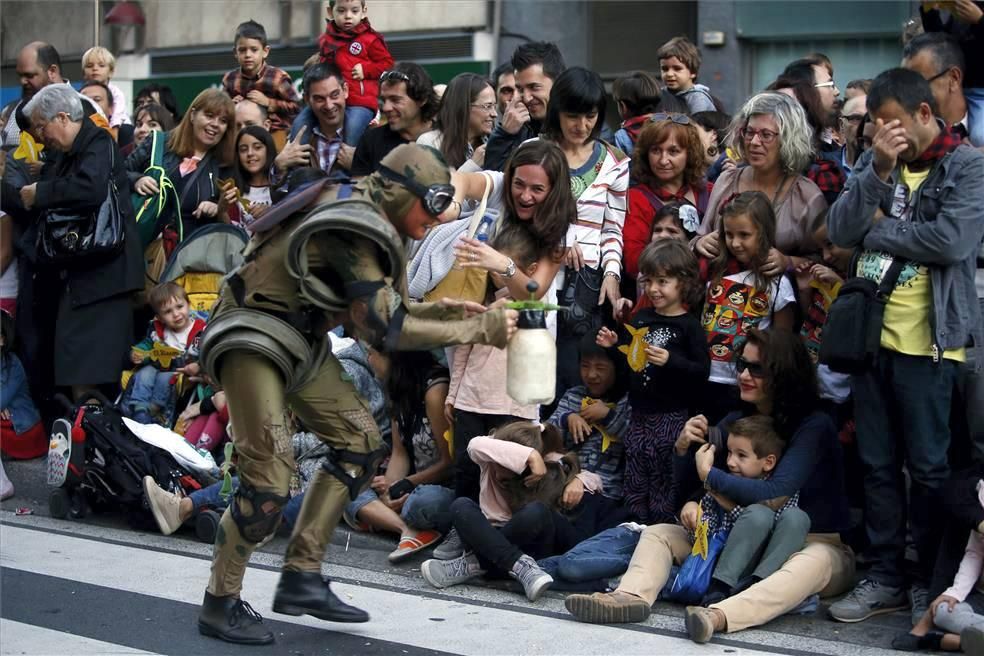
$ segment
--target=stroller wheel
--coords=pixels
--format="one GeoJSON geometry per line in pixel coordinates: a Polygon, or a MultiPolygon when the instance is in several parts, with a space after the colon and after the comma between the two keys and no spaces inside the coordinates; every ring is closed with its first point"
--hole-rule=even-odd
{"type": "Polygon", "coordinates": [[[83,519],[89,514],[90,508],[84,494],[79,490],[71,499],[71,503],[70,514],[73,519],[83,519]]]}
{"type": "Polygon", "coordinates": [[[202,542],[210,544],[214,543],[221,516],[220,514],[213,510],[202,510],[198,515],[195,522],[195,529],[197,538],[202,542]]]}
{"type": "Polygon", "coordinates": [[[68,516],[71,509],[71,499],[67,490],[59,487],[52,490],[49,494],[49,511],[52,517],[59,519],[64,519],[68,516]]]}

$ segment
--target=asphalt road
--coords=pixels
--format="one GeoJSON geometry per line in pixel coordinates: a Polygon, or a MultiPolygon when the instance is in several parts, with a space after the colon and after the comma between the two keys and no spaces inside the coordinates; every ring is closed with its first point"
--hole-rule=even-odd
{"type": "Polygon", "coordinates": [[[371,612],[372,621],[359,625],[344,625],[272,614],[270,607],[286,540],[277,537],[256,554],[246,578],[243,596],[263,615],[278,639],[270,648],[232,646],[198,635],[195,623],[208,574],[211,546],[197,542],[191,529],[168,537],[130,529],[113,516],[92,516],[81,522],[46,518],[46,491],[35,469],[43,469],[43,460],[32,463],[5,463],[19,496],[0,504],[0,654],[105,654],[109,653],[218,654],[231,653],[409,655],[430,653],[481,654],[690,654],[889,655],[892,635],[907,627],[907,613],[879,617],[854,626],[828,621],[823,605],[814,616],[783,617],[762,628],[718,637],[710,645],[696,646],[684,635],[681,606],[658,603],[648,621],[637,625],[598,626],[575,623],[564,609],[562,593],[549,592],[538,603],[530,604],[512,582],[462,586],[441,591],[429,587],[419,575],[420,557],[394,567],[386,559],[394,539],[351,532],[344,525],[336,532],[323,569],[344,599],[371,612]],[[31,508],[36,514],[16,517],[12,511],[18,507],[31,508]]]}

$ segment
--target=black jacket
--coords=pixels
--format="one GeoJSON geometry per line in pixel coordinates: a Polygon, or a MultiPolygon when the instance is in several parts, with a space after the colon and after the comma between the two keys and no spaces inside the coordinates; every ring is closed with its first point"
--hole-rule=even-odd
{"type": "Polygon", "coordinates": [[[15,205],[13,214],[26,227],[19,243],[19,250],[30,260],[34,260],[39,221],[46,209],[74,210],[81,214],[96,210],[105,201],[111,173],[115,179],[125,219],[125,237],[123,249],[111,259],[83,266],[66,267],[59,275],[66,283],[71,307],[78,307],[143,288],[143,260],[129,196],[130,187],[117,146],[108,132],[85,118],[70,151],[59,154],[44,165],[37,186],[35,206],[29,211],[21,206],[18,191],[4,187],[5,197],[15,205]]]}
{"type": "Polygon", "coordinates": [[[486,144],[486,152],[484,170],[503,171],[508,160],[513,150],[525,141],[539,136],[541,129],[541,122],[530,119],[516,134],[507,133],[500,124],[494,128],[486,144]]]}
{"type": "MultiPolygon", "coordinates": [[[[181,201],[181,214],[185,235],[204,224],[214,222],[215,219],[196,219],[192,215],[202,201],[218,202],[219,197],[219,180],[234,177],[231,168],[222,166],[213,154],[208,154],[198,165],[197,170],[182,178],[179,168],[183,158],[166,148],[163,157],[162,166],[174,186],[181,201]],[[192,187],[187,188],[190,180],[192,187]]],[[[144,172],[151,165],[152,139],[146,137],[126,159],[126,169],[131,185],[144,176],[144,172]]],[[[168,139],[172,133],[167,133],[168,139]]]]}

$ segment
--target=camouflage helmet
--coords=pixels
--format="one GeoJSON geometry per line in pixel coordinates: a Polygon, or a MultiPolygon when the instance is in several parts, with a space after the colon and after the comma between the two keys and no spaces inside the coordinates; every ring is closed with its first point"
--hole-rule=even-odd
{"type": "MultiPolygon", "coordinates": [[[[432,147],[409,143],[400,145],[391,151],[381,160],[380,165],[425,187],[443,184],[450,184],[450,169],[440,152],[432,147]]],[[[418,198],[416,194],[402,185],[386,179],[378,172],[366,178],[360,183],[371,200],[381,208],[386,216],[392,218],[404,216],[418,198]]]]}

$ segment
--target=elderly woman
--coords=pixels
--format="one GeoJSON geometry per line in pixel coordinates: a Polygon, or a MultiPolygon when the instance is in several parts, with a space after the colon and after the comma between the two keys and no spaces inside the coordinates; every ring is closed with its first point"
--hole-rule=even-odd
{"type": "MultiPolygon", "coordinates": [[[[142,261],[130,204],[122,201],[120,208],[124,215],[125,237],[123,247],[119,252],[93,264],[66,265],[58,269],[37,267],[34,283],[35,304],[40,308],[36,329],[53,356],[54,385],[61,387],[70,387],[77,401],[93,388],[105,384],[118,384],[125,354],[132,340],[131,293],[143,285],[142,261]]],[[[110,134],[85,117],[81,96],[66,83],[43,88],[26,104],[25,113],[30,119],[32,131],[48,150],[57,151],[60,155],[44,165],[39,182],[20,188],[21,218],[32,218],[28,240],[36,235],[46,210],[57,209],[65,213],[88,214],[98,209],[107,197],[110,181],[114,181],[123,201],[127,198],[128,184],[122,159],[110,134]]]]}
{"type": "MultiPolygon", "coordinates": [[[[198,226],[218,220],[219,180],[235,177],[232,168],[235,163],[235,106],[229,96],[219,89],[207,89],[197,96],[177,127],[169,133],[162,164],[166,174],[175,187],[180,203],[180,223],[175,216],[172,221],[175,228],[187,235],[198,226]]],[[[158,180],[144,173],[151,163],[152,141],[145,139],[126,160],[126,167],[135,192],[143,196],[150,196],[159,193],[158,180]]]]}
{"type": "Polygon", "coordinates": [[[729,144],[747,165],[722,173],[715,184],[695,245],[698,254],[712,259],[721,251],[717,233],[720,222],[720,211],[736,194],[747,191],[761,191],[772,201],[777,223],[776,246],[770,253],[768,270],[762,272],[772,277],[807,262],[807,256],[818,253],[820,248],[812,236],[822,224],[827,205],[821,190],[801,173],[813,160],[812,132],[802,108],[795,100],[781,93],[765,92],[749,99],[732,121],[729,136],[729,144]]]}

